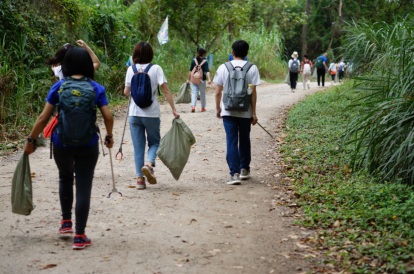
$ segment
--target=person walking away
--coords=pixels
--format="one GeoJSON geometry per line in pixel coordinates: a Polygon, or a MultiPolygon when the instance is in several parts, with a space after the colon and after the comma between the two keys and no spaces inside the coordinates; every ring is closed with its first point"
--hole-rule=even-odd
{"type": "Polygon", "coordinates": [[[48,94],[44,110],[37,119],[25,145],[25,153],[29,155],[34,152],[34,142],[46,125],[53,110],[57,104],[59,113],[59,120],[52,135],[54,159],[59,171],[59,194],[62,213],[62,219],[59,234],[73,233],[71,217],[74,197],[73,188],[73,171],[76,167],[76,206],[75,210],[76,220],[76,233],[74,240],[73,249],[83,249],[91,244],[91,240],[84,234],[88,218],[94,170],[99,156],[98,135],[98,129],[95,124],[96,120],[96,108],[99,108],[102,114],[107,132],[104,144],[110,149],[113,145],[112,131],[113,127],[113,118],[109,109],[104,87],[93,81],[94,75],[94,68],[92,60],[88,51],[82,48],[74,47],[67,51],[62,63],[62,71],[64,79],[54,84],[48,94]]]}
{"type": "Polygon", "coordinates": [[[339,82],[341,82],[344,76],[344,74],[346,66],[343,60],[342,59],[338,65],[339,82]]]}
{"type": "MultiPolygon", "coordinates": [[[[156,184],[157,180],[154,173],[156,154],[161,140],[160,133],[160,121],[161,114],[157,94],[158,86],[161,86],[163,93],[171,108],[175,118],[180,118],[175,108],[171,93],[167,85],[167,81],[162,68],[158,65],[151,65],[154,55],[153,49],[149,43],[145,42],[140,42],[134,46],[133,55],[133,64],[128,68],[126,76],[124,94],[128,97],[132,91],[131,102],[129,109],[129,120],[132,142],[133,140],[135,166],[137,181],[137,188],[141,190],[146,189],[145,177],[150,184],[156,184]],[[135,87],[131,87],[133,83],[145,86],[144,83],[133,81],[134,75],[139,73],[148,74],[150,83],[150,95],[151,101],[147,107],[142,106],[143,101],[135,101],[134,98],[135,87]],[[148,143],[147,163],[144,166],[145,156],[146,139],[148,143]]],[[[137,97],[141,100],[144,97],[137,97]]]]}
{"type": "Polygon", "coordinates": [[[249,48],[249,44],[241,39],[232,44],[233,61],[223,64],[217,70],[214,81],[217,85],[215,94],[216,108],[216,114],[217,118],[222,119],[226,133],[227,149],[226,159],[230,170],[230,179],[226,184],[235,185],[240,184],[241,180],[250,179],[251,148],[250,135],[251,125],[257,124],[256,107],[257,97],[256,86],[260,85],[260,76],[257,66],[243,60],[248,54],[249,48]],[[239,99],[236,104],[230,106],[231,102],[230,94],[234,94],[234,92],[245,95],[241,102],[239,99]],[[235,83],[234,76],[241,80],[235,83]],[[243,81],[240,79],[244,75],[243,81]]]}
{"type": "Polygon", "coordinates": [[[308,56],[306,53],[304,56],[304,61],[302,62],[301,69],[302,73],[303,89],[306,90],[306,86],[307,84],[307,88],[310,89],[310,79],[311,75],[312,63],[308,58],[308,56]]]}
{"type": "Polygon", "coordinates": [[[291,91],[294,93],[296,89],[298,79],[298,75],[300,71],[300,61],[296,58],[298,57],[298,53],[296,51],[290,56],[294,59],[289,60],[288,67],[289,72],[290,76],[291,87],[291,91]]]}
{"type": "Polygon", "coordinates": [[[337,64],[333,62],[334,63],[331,63],[329,67],[328,72],[330,72],[332,79],[331,85],[334,85],[335,77],[337,73],[338,66],[337,64]]]}
{"type": "MultiPolygon", "coordinates": [[[[56,53],[53,57],[48,60],[46,64],[51,66],[51,68],[57,78],[58,77],[61,81],[64,77],[62,72],[62,68],[61,63],[64,58],[67,51],[75,46],[68,43],[67,43],[58,51],[56,53]]],[[[86,43],[82,40],[78,40],[77,43],[79,46],[87,50],[91,58],[92,58],[94,70],[97,70],[100,66],[100,62],[96,55],[95,54],[86,43]]]]}
{"type": "Polygon", "coordinates": [[[320,87],[321,81],[322,78],[322,87],[324,87],[325,83],[325,74],[327,69],[328,71],[328,68],[326,64],[327,60],[327,53],[322,54],[324,55],[319,56],[316,60],[316,64],[315,64],[317,71],[318,87],[320,87]]]}
{"type": "Polygon", "coordinates": [[[197,48],[197,54],[196,58],[192,59],[190,67],[190,71],[186,83],[189,84],[191,80],[192,97],[191,108],[192,108],[191,112],[195,112],[195,108],[196,106],[198,93],[200,93],[201,108],[201,112],[206,112],[206,98],[205,94],[206,88],[206,80],[208,77],[208,84],[211,84],[211,81],[209,69],[208,62],[205,58],[206,54],[206,50],[203,48],[197,48]],[[202,75],[198,76],[196,75],[202,71],[202,75]],[[196,79],[198,81],[195,81],[194,76],[197,76],[196,79]]]}

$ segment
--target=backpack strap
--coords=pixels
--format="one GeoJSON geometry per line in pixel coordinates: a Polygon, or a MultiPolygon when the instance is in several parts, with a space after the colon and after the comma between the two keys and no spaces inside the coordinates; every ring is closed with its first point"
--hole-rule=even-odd
{"type": "Polygon", "coordinates": [[[151,68],[153,65],[152,63],[149,63],[144,72],[147,73],[148,73],[148,72],[151,68]]]}
{"type": "Polygon", "coordinates": [[[203,60],[199,66],[201,67],[207,60],[203,60]]]}
{"type": "Polygon", "coordinates": [[[197,67],[199,65],[197,59],[198,58],[194,58],[194,60],[197,67]]]}
{"type": "Polygon", "coordinates": [[[244,71],[247,71],[244,73],[248,74],[247,73],[253,65],[252,63],[248,62],[243,66],[242,71],[246,70],[244,71]]]}
{"type": "Polygon", "coordinates": [[[229,72],[230,72],[230,71],[235,69],[231,62],[226,62],[225,65],[229,72]]]}
{"type": "Polygon", "coordinates": [[[131,66],[135,75],[136,73],[137,75],[138,71],[136,67],[136,64],[134,64],[131,66]]]}

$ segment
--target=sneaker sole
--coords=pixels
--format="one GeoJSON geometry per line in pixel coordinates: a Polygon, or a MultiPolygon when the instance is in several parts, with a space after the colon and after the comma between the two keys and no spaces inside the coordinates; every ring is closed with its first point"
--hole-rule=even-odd
{"type": "Polygon", "coordinates": [[[231,182],[227,182],[228,185],[240,185],[241,183],[241,181],[235,181],[231,182]]]}
{"type": "Polygon", "coordinates": [[[142,186],[137,186],[138,191],[139,190],[143,190],[146,189],[146,186],[140,187],[142,186]]]}
{"type": "Polygon", "coordinates": [[[240,179],[243,180],[250,179],[250,175],[246,175],[248,176],[240,176],[240,179]]]}
{"type": "Polygon", "coordinates": [[[58,235],[59,234],[69,234],[73,233],[73,229],[66,229],[68,230],[59,231],[58,235]]]}
{"type": "Polygon", "coordinates": [[[73,245],[73,250],[81,250],[86,248],[87,247],[91,246],[91,243],[87,244],[81,245],[73,245]]]}
{"type": "Polygon", "coordinates": [[[150,170],[144,167],[141,170],[141,171],[147,179],[148,183],[153,184],[157,184],[157,179],[151,174],[150,170]]]}

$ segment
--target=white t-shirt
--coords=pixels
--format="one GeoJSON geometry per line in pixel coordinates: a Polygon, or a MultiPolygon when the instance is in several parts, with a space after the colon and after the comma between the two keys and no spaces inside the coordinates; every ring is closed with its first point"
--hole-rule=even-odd
{"type": "Polygon", "coordinates": [[[341,70],[338,68],[339,71],[344,71],[345,67],[345,64],[342,60],[338,65],[340,68],[342,65],[342,70],[341,70]]]}
{"type": "MultiPolygon", "coordinates": [[[[230,73],[224,63],[218,69],[213,80],[216,84],[221,86],[225,86],[227,80],[230,73]]],[[[252,118],[252,112],[250,105],[248,112],[233,111],[226,111],[224,107],[223,101],[221,101],[221,116],[230,116],[242,118],[252,118]]],[[[256,86],[260,85],[260,78],[259,71],[256,65],[253,65],[249,70],[246,77],[247,79],[247,83],[256,86]]],[[[234,67],[243,67],[247,62],[243,60],[233,60],[231,62],[234,67]]],[[[237,68],[238,71],[241,68],[237,68]]]]}
{"type": "MultiPolygon", "coordinates": [[[[129,116],[135,116],[144,117],[157,118],[161,117],[160,107],[157,96],[157,89],[158,85],[162,85],[163,83],[167,83],[165,76],[162,69],[159,65],[153,65],[149,70],[148,74],[151,80],[152,96],[153,102],[151,106],[146,108],[142,109],[136,105],[132,97],[131,98],[131,102],[129,110],[129,116]]],[[[130,66],[127,71],[125,82],[125,87],[131,87],[131,83],[134,72],[132,66],[130,66]]],[[[138,71],[141,69],[145,70],[148,64],[135,64],[138,71]]]]}
{"type": "Polygon", "coordinates": [[[291,58],[288,63],[288,66],[290,69],[293,62],[297,62],[298,63],[298,67],[299,71],[300,69],[301,64],[299,59],[296,58],[292,60],[291,58]]]}
{"type": "Polygon", "coordinates": [[[331,63],[330,66],[331,71],[333,72],[337,72],[337,67],[335,63],[331,63]]]}
{"type": "Polygon", "coordinates": [[[59,80],[62,80],[64,78],[61,65],[60,65],[56,67],[55,66],[54,72],[55,76],[59,78],[59,80]]]}

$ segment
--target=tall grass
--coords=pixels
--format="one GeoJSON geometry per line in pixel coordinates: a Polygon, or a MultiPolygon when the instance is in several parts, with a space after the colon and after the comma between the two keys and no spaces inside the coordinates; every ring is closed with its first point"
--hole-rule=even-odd
{"type": "Polygon", "coordinates": [[[414,183],[414,51],[414,36],[413,17],[396,18],[395,23],[390,25],[385,23],[365,24],[354,24],[349,30],[345,39],[347,59],[354,63],[361,77],[357,78],[358,82],[355,89],[361,92],[363,98],[355,104],[360,107],[360,111],[349,125],[347,139],[355,144],[355,154],[353,160],[354,166],[365,166],[370,172],[378,175],[383,181],[392,181],[399,178],[410,184],[414,183]]]}

